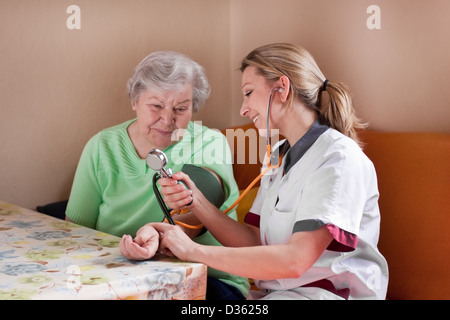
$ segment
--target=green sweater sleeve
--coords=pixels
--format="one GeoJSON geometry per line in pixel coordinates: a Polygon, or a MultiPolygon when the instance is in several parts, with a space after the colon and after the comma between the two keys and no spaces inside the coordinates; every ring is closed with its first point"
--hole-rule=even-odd
{"type": "Polygon", "coordinates": [[[90,228],[95,228],[100,206],[102,200],[101,193],[97,177],[98,163],[98,147],[99,133],[90,139],[83,150],[75,175],[69,200],[65,215],[74,222],[90,228]]]}

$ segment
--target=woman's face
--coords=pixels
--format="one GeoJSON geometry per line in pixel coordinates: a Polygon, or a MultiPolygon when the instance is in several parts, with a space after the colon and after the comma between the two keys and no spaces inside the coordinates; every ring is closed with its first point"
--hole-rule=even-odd
{"type": "Polygon", "coordinates": [[[180,90],[167,92],[163,91],[148,89],[142,93],[137,101],[132,107],[138,117],[136,122],[138,126],[139,138],[144,140],[152,148],[157,148],[163,150],[176,142],[181,138],[179,133],[185,131],[180,129],[186,129],[193,115],[192,91],[192,85],[187,85],[180,90]]]}
{"type": "Polygon", "coordinates": [[[248,117],[254,124],[257,129],[265,129],[266,127],[267,107],[271,89],[268,84],[265,78],[257,73],[255,67],[249,66],[243,71],[242,78],[242,85],[241,89],[244,96],[243,102],[241,107],[240,114],[243,117],[248,117]]]}

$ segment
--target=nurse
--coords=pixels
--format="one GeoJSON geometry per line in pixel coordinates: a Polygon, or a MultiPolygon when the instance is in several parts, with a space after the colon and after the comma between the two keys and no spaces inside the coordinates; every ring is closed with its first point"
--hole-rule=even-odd
{"type": "MultiPolygon", "coordinates": [[[[388,270],[386,261],[377,249],[380,221],[376,172],[372,163],[361,150],[356,130],[365,126],[356,117],[348,89],[341,83],[327,80],[308,51],[300,47],[289,44],[272,44],[255,49],[244,58],[241,65],[243,102],[240,115],[249,118],[258,129],[276,129],[286,138],[272,148],[282,156],[281,167],[270,170],[261,180],[261,186],[251,209],[245,217],[245,225],[233,220],[210,204],[187,175],[181,172],[174,174],[173,178],[183,180],[192,191],[193,203],[187,206],[192,199],[179,192],[174,179],[160,179],[161,191],[168,206],[175,209],[188,208],[224,247],[208,246],[193,242],[179,227],[161,223],[151,223],[144,226],[137,232],[143,236],[155,230],[159,232],[159,250],[183,260],[202,262],[211,267],[245,277],[253,278],[260,290],[250,293],[248,299],[385,299],[387,288],[388,270]]],[[[135,246],[122,240],[122,252],[140,258],[135,246]]]]}

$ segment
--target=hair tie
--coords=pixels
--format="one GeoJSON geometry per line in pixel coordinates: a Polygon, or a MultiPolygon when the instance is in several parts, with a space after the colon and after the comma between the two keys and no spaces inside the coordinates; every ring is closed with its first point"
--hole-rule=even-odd
{"type": "Polygon", "coordinates": [[[322,91],[326,91],[327,86],[328,82],[328,79],[326,79],[323,84],[322,89],[322,91]]]}

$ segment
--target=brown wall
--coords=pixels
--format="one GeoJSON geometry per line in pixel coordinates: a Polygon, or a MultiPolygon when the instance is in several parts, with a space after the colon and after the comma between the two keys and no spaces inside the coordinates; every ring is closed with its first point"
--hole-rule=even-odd
{"type": "Polygon", "coordinates": [[[0,162],[0,199],[31,208],[37,205],[67,198],[78,159],[86,140],[99,130],[134,117],[127,97],[125,84],[135,65],[150,51],[167,49],[180,51],[192,57],[206,68],[212,87],[212,97],[196,118],[208,126],[220,129],[249,121],[238,116],[241,103],[239,61],[248,51],[262,44],[285,41],[301,44],[311,51],[329,79],[347,82],[353,92],[358,113],[372,128],[385,131],[429,131],[450,132],[450,93],[446,86],[450,75],[450,19],[450,0],[377,0],[373,1],[355,0],[244,0],[94,0],[41,0],[0,0],[0,144],[2,154],[0,162]],[[67,7],[73,3],[81,8],[81,30],[70,30],[66,27],[67,7]],[[365,23],[370,16],[365,10],[372,4],[380,5],[381,13],[381,30],[369,30],[365,23]]]}
{"type": "MultiPolygon", "coordinates": [[[[288,1],[252,0],[240,1],[232,1],[231,22],[232,67],[238,67],[243,56],[255,47],[272,42],[291,42],[299,44],[310,50],[328,79],[346,82],[352,91],[358,113],[374,129],[386,131],[429,131],[450,132],[450,91],[448,87],[450,71],[450,0],[338,0],[294,0],[288,1]],[[366,11],[370,5],[379,5],[382,29],[368,30],[366,23],[370,16],[366,11]]],[[[232,90],[234,107],[241,102],[239,71],[234,73],[232,90]]],[[[241,121],[235,111],[233,121],[241,121]]]]}
{"type": "Polygon", "coordinates": [[[126,90],[126,83],[134,68],[143,57],[152,51],[169,49],[183,52],[196,60],[206,68],[213,91],[211,98],[197,117],[207,119],[208,125],[216,127],[230,123],[230,112],[224,108],[230,105],[229,5],[229,1],[191,0],[140,1],[136,0],[75,0],[71,1],[53,0],[22,0],[16,1],[0,0],[0,109],[0,145],[2,153],[0,171],[0,199],[31,208],[68,197],[75,169],[84,144],[95,133],[103,128],[122,122],[133,117],[126,90]],[[69,30],[65,24],[70,15],[65,12],[70,4],[77,4],[81,10],[81,30],[69,30]]]}

